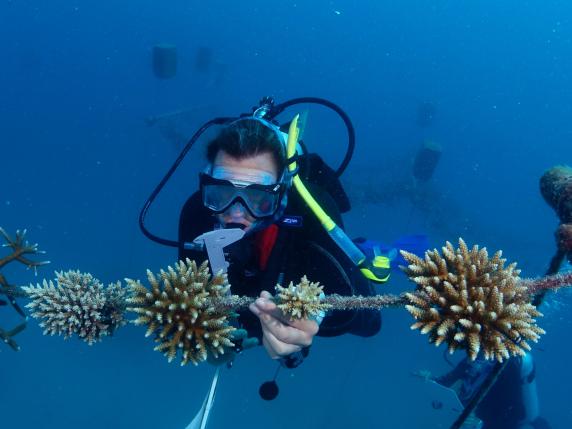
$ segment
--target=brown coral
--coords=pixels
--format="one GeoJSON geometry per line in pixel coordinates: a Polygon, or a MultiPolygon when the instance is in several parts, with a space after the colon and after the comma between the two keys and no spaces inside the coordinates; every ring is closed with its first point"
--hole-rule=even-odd
{"type": "Polygon", "coordinates": [[[232,334],[235,328],[229,324],[232,313],[228,310],[221,310],[213,306],[213,302],[226,297],[230,290],[226,275],[219,274],[211,277],[206,261],[199,268],[195,262],[188,259],[176,264],[174,270],[171,266],[165,271],[161,270],[158,278],[148,270],[147,275],[151,287],[150,291],[138,281],[126,279],[133,295],[127,301],[134,306],[127,309],[140,315],[133,323],[147,325],[146,337],[155,332],[157,345],[154,349],[163,352],[171,362],[180,350],[182,354],[181,366],[191,362],[195,364],[205,361],[210,353],[215,357],[225,353],[225,348],[233,347],[232,334]]]}
{"type": "Polygon", "coordinates": [[[534,318],[541,315],[530,302],[530,295],[525,285],[519,283],[519,272],[515,263],[505,266],[506,259],[501,258],[500,250],[490,259],[486,248],[479,249],[476,245],[470,251],[463,240],[459,238],[459,248],[455,249],[449,241],[442,249],[442,255],[436,250],[426,252],[424,260],[408,252],[401,252],[409,265],[403,268],[406,273],[417,285],[417,292],[405,294],[411,303],[405,307],[417,321],[411,329],[420,329],[422,333],[429,334],[430,341],[436,344],[447,343],[451,353],[459,348],[465,348],[473,361],[481,351],[485,358],[501,361],[512,355],[523,355],[530,347],[527,341],[536,341],[544,331],[537,326],[534,318]]]}
{"type": "Polygon", "coordinates": [[[295,285],[291,281],[287,288],[276,285],[278,308],[291,318],[302,319],[306,319],[320,316],[324,312],[332,306],[324,303],[320,299],[323,294],[323,286],[320,286],[318,282],[310,282],[305,275],[301,280],[299,284],[295,285]]]}
{"type": "MultiPolygon", "coordinates": [[[[25,238],[26,234],[26,230],[16,230],[16,239],[12,239],[4,229],[0,227],[0,235],[6,243],[1,246],[12,249],[10,253],[0,259],[0,269],[10,262],[16,261],[21,263],[28,268],[33,268],[35,272],[38,267],[49,263],[49,261],[34,261],[28,258],[27,255],[42,254],[46,252],[38,250],[38,244],[30,244],[25,238]]],[[[3,274],[0,272],[0,296],[5,296],[6,300],[0,298],[0,306],[10,304],[19,315],[26,319],[26,315],[15,299],[26,295],[18,287],[10,284],[3,274]]],[[[13,350],[18,351],[20,348],[13,338],[18,333],[22,331],[26,326],[25,321],[13,329],[8,331],[0,328],[0,340],[11,346],[13,350]]]]}
{"type": "Polygon", "coordinates": [[[16,239],[13,239],[8,235],[4,229],[0,227],[0,234],[6,242],[2,247],[8,247],[12,249],[12,252],[8,255],[0,259],[0,268],[12,261],[17,261],[36,271],[37,267],[50,263],[49,261],[33,261],[25,256],[29,254],[42,254],[46,252],[38,250],[38,244],[30,244],[25,238],[27,230],[16,230],[16,239]]]}
{"type": "Polygon", "coordinates": [[[31,286],[22,288],[32,301],[25,306],[31,309],[33,317],[41,319],[40,326],[44,327],[44,334],[63,335],[66,339],[76,334],[90,345],[101,340],[105,336],[110,335],[117,328],[126,324],[123,314],[125,307],[125,291],[119,283],[112,284],[107,288],[98,280],[90,274],[73,271],[55,273],[57,286],[51,281],[44,280],[42,285],[31,286]]]}

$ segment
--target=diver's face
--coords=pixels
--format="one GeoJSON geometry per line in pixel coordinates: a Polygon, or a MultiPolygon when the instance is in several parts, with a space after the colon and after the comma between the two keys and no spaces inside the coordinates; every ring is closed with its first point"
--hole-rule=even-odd
{"type": "MultiPolygon", "coordinates": [[[[278,179],[278,169],[275,161],[272,155],[267,152],[258,154],[254,156],[238,159],[231,156],[223,151],[219,151],[214,161],[212,169],[213,173],[213,177],[226,180],[237,181],[243,183],[268,185],[276,183],[278,179]]],[[[232,223],[242,225],[245,232],[248,232],[253,226],[256,220],[244,207],[241,203],[237,201],[233,204],[224,212],[216,216],[221,225],[226,226],[232,223]]]]}

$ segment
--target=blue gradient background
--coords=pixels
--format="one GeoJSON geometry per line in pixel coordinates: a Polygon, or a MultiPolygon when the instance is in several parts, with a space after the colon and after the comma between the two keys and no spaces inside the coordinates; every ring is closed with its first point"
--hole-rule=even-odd
{"type": "MultiPolygon", "coordinates": [[[[359,144],[352,164],[344,178],[349,192],[391,186],[396,176],[408,176],[412,157],[424,137],[435,139],[444,147],[433,185],[441,196],[436,226],[406,200],[390,204],[358,203],[346,219],[349,233],[389,241],[404,233],[427,232],[434,247],[460,236],[494,250],[502,248],[506,257],[518,261],[524,276],[542,275],[554,250],[553,233],[558,221],[538,192],[538,179],[546,168],[571,161],[572,6],[566,1],[338,1],[160,2],[146,0],[116,2],[3,0],[0,4],[0,175],[0,224],[9,232],[28,227],[28,238],[46,250],[52,263],[36,276],[13,263],[2,271],[12,283],[25,284],[51,276],[53,270],[82,269],[108,283],[126,277],[143,279],[146,268],[157,270],[176,260],[176,252],[147,241],[138,230],[137,217],[143,202],[177,156],[177,149],[143,121],[145,117],[179,109],[197,108],[196,125],[213,114],[232,115],[249,110],[262,95],[273,94],[279,101],[306,95],[325,97],[341,105],[353,117],[359,144]],[[175,79],[159,82],[150,67],[151,46],[164,41],[178,46],[179,71],[175,79]],[[200,46],[207,46],[227,69],[224,81],[216,87],[192,66],[200,46]],[[418,104],[429,99],[438,107],[434,125],[420,130],[414,121],[418,104]]],[[[270,404],[258,399],[258,385],[272,376],[276,368],[261,348],[244,354],[230,371],[223,371],[210,428],[241,427],[257,428],[448,427],[453,420],[430,407],[432,397],[409,372],[425,368],[437,373],[448,369],[441,352],[409,329],[410,319],[402,310],[384,311],[384,327],[378,337],[367,339],[348,337],[316,340],[310,357],[300,368],[279,374],[280,396],[270,404]]],[[[17,339],[23,351],[0,347],[0,428],[185,428],[202,402],[214,369],[207,365],[181,368],[154,351],[142,328],[125,327],[114,337],[91,347],[77,341],[43,336],[35,320],[17,339]]],[[[572,380],[568,362],[570,328],[570,294],[562,291],[550,299],[540,325],[548,331],[534,351],[542,413],[556,429],[572,427],[572,404],[564,392],[572,380]]],[[[202,154],[196,150],[163,193],[149,217],[149,224],[159,235],[175,236],[180,205],[193,189],[202,154]]],[[[339,162],[344,147],[343,129],[320,111],[310,118],[308,144],[333,164],[339,162]]],[[[18,322],[10,308],[0,308],[0,327],[12,326],[18,322]]],[[[382,290],[394,292],[411,287],[400,274],[382,290]]]]}

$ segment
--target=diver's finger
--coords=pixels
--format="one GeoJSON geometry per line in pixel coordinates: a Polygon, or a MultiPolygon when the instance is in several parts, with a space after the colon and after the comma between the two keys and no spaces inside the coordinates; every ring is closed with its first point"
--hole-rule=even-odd
{"type": "Polygon", "coordinates": [[[291,327],[295,328],[308,334],[312,336],[312,337],[318,333],[319,329],[319,325],[315,319],[287,319],[287,324],[291,327]]]}
{"type": "Polygon", "coordinates": [[[255,309],[250,309],[258,315],[261,311],[271,315],[286,324],[289,324],[290,318],[283,313],[277,306],[275,302],[261,296],[266,292],[263,291],[260,297],[255,300],[252,305],[256,307],[255,309]]]}
{"type": "Polygon", "coordinates": [[[233,341],[237,341],[246,339],[248,336],[248,332],[244,329],[240,328],[235,330],[231,333],[232,339],[233,341]]]}
{"type": "Polygon", "coordinates": [[[270,314],[262,312],[259,317],[261,321],[263,328],[266,328],[275,337],[281,342],[283,343],[300,346],[307,346],[311,345],[314,333],[305,331],[284,323],[279,319],[270,314]]]}
{"type": "MultiPolygon", "coordinates": [[[[265,302],[260,303],[264,298],[260,298],[255,301],[257,308],[277,319],[283,323],[287,325],[292,326],[305,331],[309,330],[313,331],[312,327],[316,320],[312,319],[299,319],[293,318],[286,314],[273,303],[270,305],[265,302]]],[[[315,327],[317,328],[317,322],[315,327]]]]}
{"type": "Polygon", "coordinates": [[[277,309],[277,307],[276,303],[271,300],[271,296],[268,292],[262,291],[261,296],[254,301],[254,304],[262,310],[268,312],[273,311],[277,309]]]}
{"type": "Polygon", "coordinates": [[[276,305],[273,301],[268,301],[264,298],[259,298],[249,307],[256,315],[260,317],[261,313],[264,312],[279,320],[284,324],[297,328],[312,335],[316,335],[319,329],[319,325],[315,319],[296,319],[284,314],[276,305]]]}
{"type": "Polygon", "coordinates": [[[301,347],[297,345],[289,344],[282,342],[273,335],[272,332],[266,331],[263,337],[263,341],[270,353],[271,349],[274,355],[270,355],[274,359],[281,357],[287,356],[293,353],[300,351],[301,347]]]}
{"type": "Polygon", "coordinates": [[[265,333],[262,340],[263,345],[271,359],[278,359],[281,357],[273,347],[272,344],[269,340],[267,334],[265,333]]]}
{"type": "Polygon", "coordinates": [[[242,349],[244,350],[252,348],[256,346],[258,346],[259,342],[258,338],[254,337],[247,337],[249,338],[245,338],[242,343],[242,349]]]}
{"type": "Polygon", "coordinates": [[[249,310],[257,316],[260,317],[261,314],[265,312],[258,307],[255,303],[251,303],[249,306],[249,310]]]}

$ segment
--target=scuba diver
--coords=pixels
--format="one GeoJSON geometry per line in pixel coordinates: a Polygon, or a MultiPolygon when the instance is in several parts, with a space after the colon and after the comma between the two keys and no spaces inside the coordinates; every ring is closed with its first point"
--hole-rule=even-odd
{"type": "Polygon", "coordinates": [[[330,337],[348,333],[364,337],[372,336],[379,332],[381,325],[381,312],[372,310],[337,311],[309,320],[290,320],[278,309],[270,293],[276,284],[298,283],[303,276],[324,286],[324,293],[346,295],[373,295],[372,283],[387,282],[391,268],[391,259],[369,242],[361,248],[344,234],[341,214],[350,210],[349,201],[339,179],[351,159],[355,143],[355,134],[350,119],[338,106],[326,100],[310,97],[295,99],[276,105],[271,97],[264,97],[252,113],[235,118],[216,118],[206,123],[191,139],[171,169],[149,198],[140,215],[140,225],[146,236],[159,243],[177,247],[179,259],[188,258],[199,262],[208,258],[213,272],[218,271],[212,266],[226,268],[233,294],[258,297],[249,310],[239,311],[238,324],[250,336],[242,341],[258,339],[272,358],[289,368],[297,367],[308,354],[315,335],[330,337]],[[152,202],[200,135],[213,124],[224,126],[219,134],[208,143],[206,154],[207,167],[199,175],[199,189],[188,198],[180,213],[178,241],[165,240],[150,233],[144,225],[144,217],[152,202]],[[348,131],[349,143],[345,158],[337,170],[333,170],[316,154],[308,152],[300,136],[299,116],[281,128],[274,117],[288,107],[302,103],[315,103],[332,109],[343,119],[348,131]],[[224,262],[217,264],[205,237],[220,231],[235,234],[239,230],[241,239],[226,241],[224,249],[224,262]]]}
{"type": "MultiPolygon", "coordinates": [[[[536,385],[536,371],[534,362],[531,354],[527,353],[524,357],[511,357],[496,381],[475,409],[474,414],[482,423],[478,429],[549,429],[550,425],[545,419],[539,416],[539,406],[536,385]]],[[[448,373],[438,377],[427,376],[427,378],[443,386],[454,390],[463,406],[467,406],[479,388],[492,370],[496,362],[478,358],[472,362],[467,356],[448,373]]]]}
{"type": "MultiPolygon", "coordinates": [[[[202,233],[219,228],[241,228],[245,233],[244,238],[228,246],[226,250],[229,263],[228,275],[233,293],[259,298],[250,306],[250,310],[239,313],[239,326],[261,341],[272,359],[283,358],[285,366],[292,367],[300,363],[307,353],[314,335],[331,336],[349,333],[369,337],[379,331],[381,321],[379,311],[340,312],[330,315],[321,320],[289,320],[278,310],[269,293],[277,283],[284,285],[297,282],[304,276],[325,286],[326,293],[371,295],[373,292],[367,280],[346,260],[292,187],[292,175],[287,167],[286,139],[278,127],[262,118],[254,116],[239,119],[225,127],[207,146],[207,168],[200,175],[200,190],[190,197],[181,211],[179,230],[179,243],[189,242],[202,233]]],[[[343,191],[333,171],[315,154],[309,154],[297,161],[313,196],[338,225],[342,225],[339,206],[346,202],[337,203],[328,189],[308,180],[309,168],[319,171],[321,184],[339,192],[343,191]]],[[[205,260],[206,254],[179,247],[179,259],[205,260]]],[[[346,198],[342,192],[338,198],[346,198]]]]}

